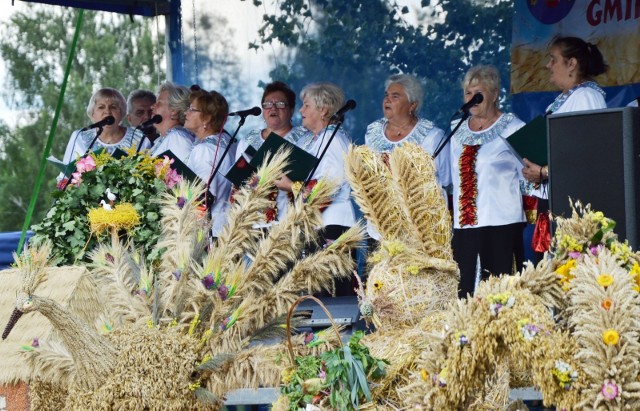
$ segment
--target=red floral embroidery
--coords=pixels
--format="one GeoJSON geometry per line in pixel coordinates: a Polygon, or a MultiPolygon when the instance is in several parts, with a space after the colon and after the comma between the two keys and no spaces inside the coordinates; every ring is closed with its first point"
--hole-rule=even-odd
{"type": "Polygon", "coordinates": [[[459,197],[460,223],[461,227],[468,225],[474,226],[478,224],[477,217],[477,205],[476,203],[478,191],[477,183],[476,164],[477,155],[480,145],[464,145],[462,153],[459,160],[460,174],[460,193],[459,197]]]}

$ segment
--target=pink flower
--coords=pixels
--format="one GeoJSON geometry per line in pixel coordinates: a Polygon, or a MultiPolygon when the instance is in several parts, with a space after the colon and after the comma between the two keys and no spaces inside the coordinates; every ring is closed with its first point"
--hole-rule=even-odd
{"type": "Polygon", "coordinates": [[[581,256],[581,252],[573,251],[568,253],[569,257],[573,259],[577,259],[581,256]]]}
{"type": "Polygon", "coordinates": [[[82,181],[82,173],[80,172],[75,172],[73,173],[72,174],[72,178],[71,183],[74,184],[78,188],[82,181]]]}
{"type": "Polygon", "coordinates": [[[182,181],[182,177],[177,171],[173,169],[169,169],[166,173],[164,180],[166,187],[170,189],[178,183],[182,181]]]}
{"type": "Polygon", "coordinates": [[[613,381],[609,380],[605,380],[604,384],[602,385],[601,392],[604,398],[610,401],[614,400],[618,397],[619,393],[619,389],[617,385],[613,381]]]}
{"type": "Polygon", "coordinates": [[[96,168],[96,164],[94,159],[91,155],[87,155],[76,162],[76,170],[80,173],[84,173],[84,172],[93,170],[96,168]]]}

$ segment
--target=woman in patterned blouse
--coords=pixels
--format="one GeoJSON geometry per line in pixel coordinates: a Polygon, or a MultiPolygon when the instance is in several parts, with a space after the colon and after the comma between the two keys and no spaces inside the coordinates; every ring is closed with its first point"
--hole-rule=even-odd
{"type": "Polygon", "coordinates": [[[474,292],[477,271],[483,279],[490,275],[511,274],[515,263],[516,269],[520,269],[523,261],[523,244],[522,233],[525,221],[520,186],[522,179],[522,165],[504,140],[525,124],[511,113],[503,113],[498,106],[500,79],[497,69],[492,66],[475,66],[467,72],[463,81],[464,101],[468,102],[477,92],[483,95],[483,102],[470,108],[471,117],[464,122],[451,139],[450,154],[453,189],[453,215],[454,229],[452,243],[453,253],[460,270],[460,280],[459,297],[463,298],[474,292]]]}

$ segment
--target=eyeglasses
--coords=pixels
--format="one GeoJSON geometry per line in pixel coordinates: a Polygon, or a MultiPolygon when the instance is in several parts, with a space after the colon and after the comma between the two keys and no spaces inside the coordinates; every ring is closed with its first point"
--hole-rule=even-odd
{"type": "Polygon", "coordinates": [[[191,106],[187,109],[187,111],[192,112],[200,112],[203,110],[196,109],[191,106]]]}
{"type": "Polygon", "coordinates": [[[274,107],[274,106],[278,109],[283,109],[287,107],[287,103],[282,101],[266,101],[262,103],[262,108],[265,109],[270,109],[274,107]]]}

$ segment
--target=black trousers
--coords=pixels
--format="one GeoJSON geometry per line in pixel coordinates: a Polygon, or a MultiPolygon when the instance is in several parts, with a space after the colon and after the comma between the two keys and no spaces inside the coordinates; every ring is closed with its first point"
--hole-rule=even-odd
{"type": "Polygon", "coordinates": [[[493,226],[453,230],[452,246],[454,259],[458,264],[460,271],[459,298],[464,298],[469,294],[473,295],[475,286],[476,274],[476,266],[478,255],[480,258],[481,278],[486,279],[491,275],[512,274],[514,259],[517,270],[521,269],[524,258],[524,250],[522,236],[525,223],[515,223],[502,226],[493,226]]]}

